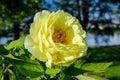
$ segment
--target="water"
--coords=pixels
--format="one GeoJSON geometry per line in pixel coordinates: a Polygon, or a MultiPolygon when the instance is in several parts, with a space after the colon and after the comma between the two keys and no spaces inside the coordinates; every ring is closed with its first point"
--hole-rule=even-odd
{"type": "Polygon", "coordinates": [[[120,32],[116,32],[116,34],[115,32],[113,36],[111,35],[96,35],[91,33],[87,33],[86,39],[87,39],[88,46],[109,46],[116,45],[120,45],[120,32]]]}
{"type": "Polygon", "coordinates": [[[0,39],[0,44],[7,44],[9,42],[7,41],[12,41],[13,39],[13,37],[3,37],[1,38],[0,39]]]}
{"type": "MultiPolygon", "coordinates": [[[[116,32],[116,34],[115,32],[113,36],[111,35],[101,35],[103,36],[99,35],[96,35],[91,33],[87,33],[86,37],[88,45],[89,46],[109,46],[116,45],[120,45],[120,32],[116,32]]],[[[0,39],[0,44],[6,44],[8,41],[13,40],[13,37],[3,37],[1,38],[0,39]]]]}

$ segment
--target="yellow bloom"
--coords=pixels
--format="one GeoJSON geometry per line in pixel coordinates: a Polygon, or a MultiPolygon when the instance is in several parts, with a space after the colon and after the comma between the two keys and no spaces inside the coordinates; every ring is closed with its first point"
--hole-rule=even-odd
{"type": "Polygon", "coordinates": [[[45,10],[41,12],[39,12],[35,15],[34,20],[30,27],[30,34],[28,35],[27,36],[24,43],[26,49],[36,58],[41,61],[46,62],[46,66],[49,67],[50,67],[53,65],[55,65],[60,66],[60,65],[64,66],[68,66],[72,64],[74,62],[79,58],[86,54],[87,46],[85,38],[86,34],[84,30],[82,28],[79,22],[76,18],[65,12],[61,10],[56,11],[58,12],[54,12],[50,13],[49,11],[45,11],[45,10]]]}

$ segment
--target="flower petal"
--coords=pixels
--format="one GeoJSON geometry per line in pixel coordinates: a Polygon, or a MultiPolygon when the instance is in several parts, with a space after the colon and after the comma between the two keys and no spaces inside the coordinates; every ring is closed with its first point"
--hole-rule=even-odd
{"type": "Polygon", "coordinates": [[[29,52],[32,52],[30,53],[38,59],[42,61],[46,61],[47,58],[46,58],[45,54],[41,53],[38,48],[38,47],[37,43],[36,46],[33,41],[30,36],[31,35],[28,35],[25,40],[24,44],[26,49],[28,49],[29,52]]]}

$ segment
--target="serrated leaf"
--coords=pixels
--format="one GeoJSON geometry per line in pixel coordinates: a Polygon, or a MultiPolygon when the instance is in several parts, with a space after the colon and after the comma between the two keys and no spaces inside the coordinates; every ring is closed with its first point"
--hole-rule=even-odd
{"type": "Polygon", "coordinates": [[[2,45],[0,45],[0,55],[5,55],[9,54],[9,51],[5,49],[6,48],[2,45]]]}
{"type": "Polygon", "coordinates": [[[92,71],[102,71],[108,68],[112,63],[113,62],[109,62],[107,63],[102,62],[100,63],[88,63],[83,65],[82,68],[82,69],[92,71]]]}
{"type": "Polygon", "coordinates": [[[49,75],[54,76],[62,70],[59,68],[47,68],[45,72],[45,73],[49,75]]]}
{"type": "Polygon", "coordinates": [[[25,38],[20,38],[20,39],[13,41],[8,45],[6,47],[7,50],[9,50],[15,47],[18,47],[22,46],[25,38]]]}

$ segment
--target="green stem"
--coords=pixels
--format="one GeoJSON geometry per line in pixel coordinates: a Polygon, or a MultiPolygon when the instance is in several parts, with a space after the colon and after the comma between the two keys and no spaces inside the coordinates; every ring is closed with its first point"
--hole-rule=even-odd
{"type": "Polygon", "coordinates": [[[6,73],[7,72],[9,68],[13,66],[14,65],[10,64],[5,68],[4,73],[6,73]]]}
{"type": "Polygon", "coordinates": [[[4,80],[4,74],[5,64],[2,64],[2,68],[0,74],[0,80],[4,80]]]}

